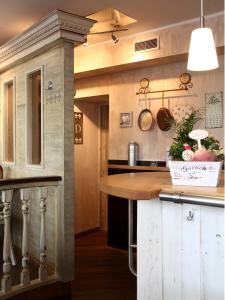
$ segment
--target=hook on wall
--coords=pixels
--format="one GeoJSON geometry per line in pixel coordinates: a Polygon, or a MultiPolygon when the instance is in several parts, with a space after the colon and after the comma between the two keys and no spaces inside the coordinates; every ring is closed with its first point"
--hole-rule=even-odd
{"type": "Polygon", "coordinates": [[[48,82],[47,90],[52,90],[53,88],[53,82],[51,81],[48,82]]]}

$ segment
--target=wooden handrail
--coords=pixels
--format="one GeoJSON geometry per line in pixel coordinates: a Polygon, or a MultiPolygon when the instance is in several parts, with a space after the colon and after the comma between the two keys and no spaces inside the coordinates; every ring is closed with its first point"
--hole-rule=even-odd
{"type": "Polygon", "coordinates": [[[44,186],[55,186],[59,185],[59,182],[62,181],[62,177],[60,176],[40,176],[38,177],[31,177],[13,178],[1,179],[0,182],[0,191],[3,190],[13,189],[22,188],[41,187],[44,186]]]}

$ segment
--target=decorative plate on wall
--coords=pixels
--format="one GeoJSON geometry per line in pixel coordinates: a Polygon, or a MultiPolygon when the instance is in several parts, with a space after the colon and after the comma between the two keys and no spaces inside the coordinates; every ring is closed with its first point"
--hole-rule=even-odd
{"type": "Polygon", "coordinates": [[[186,104],[184,105],[175,105],[172,109],[172,114],[176,122],[179,123],[184,119],[188,119],[193,112],[193,108],[190,105],[186,104]]]}

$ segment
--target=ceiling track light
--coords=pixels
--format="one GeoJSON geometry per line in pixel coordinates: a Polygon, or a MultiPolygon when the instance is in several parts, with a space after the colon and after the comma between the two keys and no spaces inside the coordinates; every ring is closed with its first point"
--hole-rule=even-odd
{"type": "Polygon", "coordinates": [[[218,60],[213,36],[211,28],[205,28],[204,20],[203,7],[203,0],[201,0],[201,11],[200,24],[200,28],[196,29],[192,31],[190,43],[188,60],[187,69],[193,71],[201,71],[212,70],[218,68],[218,60]]]}
{"type": "Polygon", "coordinates": [[[119,38],[116,37],[113,32],[112,32],[111,36],[113,41],[115,42],[113,43],[118,43],[119,42],[119,38]]]}

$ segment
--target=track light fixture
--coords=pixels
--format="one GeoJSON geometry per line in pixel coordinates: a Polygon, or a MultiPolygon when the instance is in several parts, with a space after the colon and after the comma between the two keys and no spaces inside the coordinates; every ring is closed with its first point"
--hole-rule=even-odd
{"type": "Polygon", "coordinates": [[[119,39],[119,38],[116,37],[112,31],[112,36],[111,34],[112,40],[115,42],[113,43],[118,43],[119,39]]]}

